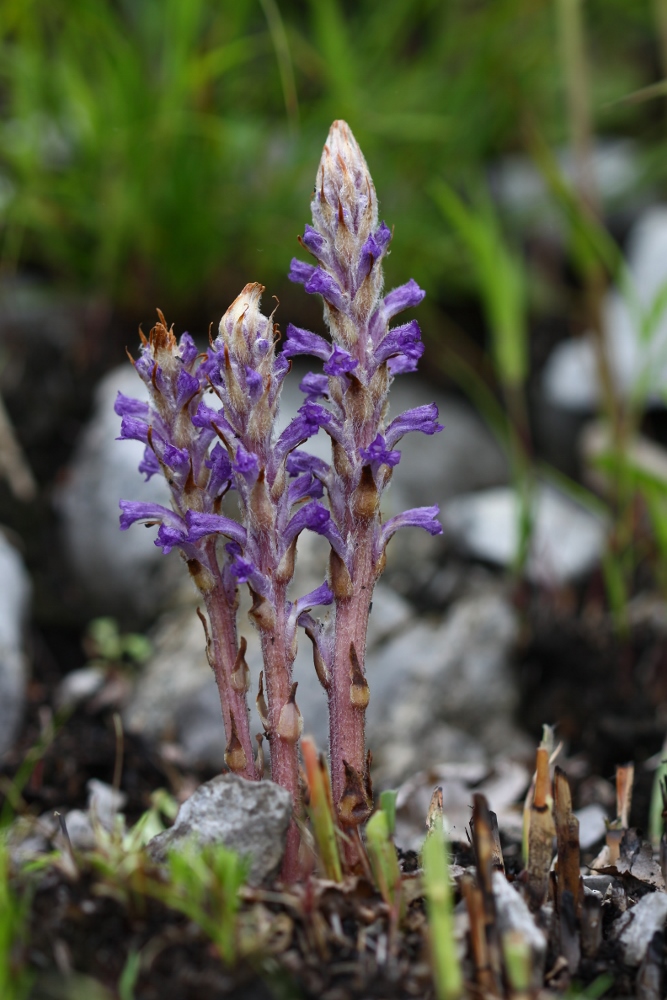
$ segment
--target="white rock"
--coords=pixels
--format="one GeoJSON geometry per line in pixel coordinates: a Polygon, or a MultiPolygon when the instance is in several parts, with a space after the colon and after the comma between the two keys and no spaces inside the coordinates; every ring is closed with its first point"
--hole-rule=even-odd
{"type": "Polygon", "coordinates": [[[642,962],[654,933],[664,928],[667,918],[667,894],[663,892],[655,892],[642,897],[636,905],[629,909],[614,921],[612,928],[612,935],[618,942],[622,950],[625,963],[631,966],[637,966],[642,962]]]}
{"type": "Polygon", "coordinates": [[[106,673],[102,667],[91,666],[70,671],[59,684],[55,694],[55,702],[58,709],[72,709],[82,702],[87,700],[97,693],[105,683],[106,673]]]}
{"type": "MultiPolygon", "coordinates": [[[[605,547],[606,527],[603,521],[558,491],[546,485],[539,485],[533,500],[534,529],[526,570],[527,577],[545,584],[559,584],[576,579],[592,569],[599,561],[605,547]]],[[[453,499],[444,505],[441,517],[445,532],[456,545],[471,555],[505,567],[510,566],[515,558],[518,544],[519,504],[516,492],[511,487],[500,487],[453,499]]]]}
{"type": "Polygon", "coordinates": [[[154,837],[145,848],[153,860],[162,863],[165,859],[168,851],[181,849],[194,841],[201,845],[220,844],[251,860],[249,880],[256,884],[276,871],[281,861],[284,850],[285,837],[292,813],[292,800],[288,791],[270,781],[251,782],[232,774],[224,774],[200,786],[180,808],[172,828],[154,837]]]}
{"type": "MultiPolygon", "coordinates": [[[[609,363],[617,390],[623,398],[628,397],[640,383],[643,393],[656,404],[660,404],[667,375],[667,312],[664,307],[657,309],[655,321],[646,322],[658,303],[667,279],[667,206],[656,205],[644,212],[633,227],[628,246],[627,293],[614,288],[605,297],[603,305],[603,319],[609,363]]],[[[563,408],[587,412],[596,408],[601,400],[592,336],[563,341],[553,351],[543,371],[542,386],[547,400],[563,408]]]]}
{"type": "Polygon", "coordinates": [[[587,850],[600,841],[605,835],[607,827],[607,811],[601,806],[595,802],[576,811],[574,815],[579,820],[579,840],[581,849],[587,850]]]}
{"type": "Polygon", "coordinates": [[[22,640],[31,598],[31,584],[26,570],[18,552],[0,530],[0,756],[10,748],[16,736],[23,716],[27,675],[27,660],[22,640]]]}
{"type": "Polygon", "coordinates": [[[147,390],[129,363],[108,373],[97,388],[93,415],[79,442],[66,479],[56,497],[56,506],[61,518],[67,554],[89,598],[107,613],[109,609],[132,612],[137,616],[149,616],[162,607],[169,596],[187,577],[177,551],[165,556],[154,544],[155,530],[136,525],[122,533],[119,528],[119,499],[126,499],[170,505],[168,489],[162,477],[155,475],[147,483],[137,469],[145,447],[138,441],[118,441],[121,419],[113,410],[118,391],[135,398],[147,399],[147,390]]]}
{"type": "Polygon", "coordinates": [[[493,872],[493,891],[496,907],[498,926],[501,936],[513,932],[518,932],[531,949],[533,984],[537,989],[542,983],[543,969],[547,948],[547,940],[545,934],[537,925],[527,905],[522,897],[500,872],[493,872]]]}

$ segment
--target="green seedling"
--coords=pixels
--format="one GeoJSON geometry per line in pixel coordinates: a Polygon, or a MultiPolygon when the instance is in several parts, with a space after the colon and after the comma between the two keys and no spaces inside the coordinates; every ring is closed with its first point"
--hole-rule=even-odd
{"type": "Polygon", "coordinates": [[[433,815],[429,831],[422,849],[423,876],[428,918],[430,947],[435,987],[438,1000],[455,1000],[462,995],[463,987],[462,974],[455,941],[453,909],[453,898],[442,815],[433,815]]]}
{"type": "Polygon", "coordinates": [[[152,646],[149,640],[144,635],[137,633],[121,633],[115,619],[110,617],[101,617],[91,621],[88,626],[84,640],[85,648],[91,658],[91,665],[107,666],[122,661],[129,661],[137,665],[144,663],[151,654],[152,646]]]}
{"type": "Polygon", "coordinates": [[[654,774],[649,816],[649,838],[654,848],[659,848],[665,829],[665,818],[667,814],[667,740],[662,749],[662,758],[654,774]]]}
{"type": "Polygon", "coordinates": [[[530,945],[522,933],[516,931],[512,931],[505,934],[502,939],[503,954],[506,973],[511,993],[512,1000],[522,1000],[530,996],[532,976],[532,959],[530,945]]]}
{"type": "Polygon", "coordinates": [[[3,840],[0,840],[0,996],[5,1000],[22,1000],[27,997],[30,986],[30,977],[23,964],[22,952],[27,940],[27,927],[30,910],[30,895],[26,890],[21,896],[17,895],[10,883],[9,869],[10,865],[9,853],[3,840]]]}
{"type": "Polygon", "coordinates": [[[301,741],[301,749],[306,772],[309,796],[309,810],[319,859],[326,877],[336,882],[342,882],[342,871],[332,799],[328,771],[322,754],[318,755],[314,741],[311,737],[303,737],[301,741]]]}
{"type": "Polygon", "coordinates": [[[381,809],[373,814],[366,826],[366,843],[375,881],[383,898],[392,911],[400,917],[404,915],[404,904],[401,897],[401,875],[395,847],[391,838],[389,821],[385,812],[381,809]]]}
{"type": "Polygon", "coordinates": [[[398,794],[396,790],[383,790],[380,795],[380,808],[386,817],[389,833],[392,838],[395,832],[396,810],[396,802],[398,794]]]}

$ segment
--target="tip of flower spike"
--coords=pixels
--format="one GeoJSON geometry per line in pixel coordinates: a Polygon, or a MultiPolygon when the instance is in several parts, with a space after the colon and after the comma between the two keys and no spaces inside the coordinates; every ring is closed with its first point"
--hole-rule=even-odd
{"type": "Polygon", "coordinates": [[[364,240],[377,225],[377,199],[371,175],[360,147],[348,124],[342,120],[335,120],[331,126],[318,168],[315,197],[313,203],[314,217],[319,230],[317,206],[332,212],[337,221],[335,225],[343,225],[349,230],[355,233],[362,231],[364,240]]]}

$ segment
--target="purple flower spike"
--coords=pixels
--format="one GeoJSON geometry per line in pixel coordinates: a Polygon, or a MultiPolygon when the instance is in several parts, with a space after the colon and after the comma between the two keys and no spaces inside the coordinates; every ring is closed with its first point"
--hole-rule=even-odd
{"type": "Polygon", "coordinates": [[[408,410],[401,414],[392,421],[387,429],[385,436],[387,447],[392,448],[406,433],[418,431],[428,435],[432,435],[443,430],[443,426],[437,422],[438,414],[438,409],[435,402],[408,410]]]}
{"type": "Polygon", "coordinates": [[[323,370],[327,375],[334,376],[344,375],[352,371],[358,367],[359,362],[350,355],[347,351],[335,345],[327,363],[323,366],[323,370]]]}
{"type": "Polygon", "coordinates": [[[307,354],[315,356],[327,361],[331,353],[331,346],[323,337],[301,328],[296,327],[292,324],[288,323],[286,332],[287,338],[284,344],[282,353],[287,357],[292,357],[296,355],[307,354]]]}
{"type": "Polygon", "coordinates": [[[378,434],[374,440],[367,449],[360,448],[360,453],[361,457],[371,464],[385,464],[391,467],[395,467],[399,463],[401,455],[400,451],[392,451],[387,447],[387,443],[382,435],[378,434]]]}

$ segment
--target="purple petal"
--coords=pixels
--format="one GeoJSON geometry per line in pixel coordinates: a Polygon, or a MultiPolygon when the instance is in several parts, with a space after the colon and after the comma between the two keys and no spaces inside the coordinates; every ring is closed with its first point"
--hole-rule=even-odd
{"type": "Polygon", "coordinates": [[[137,440],[145,444],[148,442],[148,423],[132,415],[127,414],[122,417],[120,435],[116,440],[137,440]]]}
{"type": "Polygon", "coordinates": [[[146,482],[154,475],[161,472],[161,468],[158,460],[153,450],[150,446],[146,446],[142,459],[138,467],[139,472],[146,475],[146,482]]]}
{"type": "Polygon", "coordinates": [[[222,487],[232,479],[232,466],[226,451],[218,442],[211,451],[210,458],[203,464],[211,470],[208,485],[208,492],[214,499],[218,495],[222,487]]]}
{"type": "Polygon", "coordinates": [[[259,465],[257,457],[253,454],[247,451],[240,442],[236,452],[235,460],[233,466],[234,471],[242,476],[249,481],[255,479],[259,472],[259,465]]]}
{"type": "Polygon", "coordinates": [[[237,522],[230,518],[221,515],[204,513],[188,510],[186,514],[186,522],[188,531],[187,540],[193,542],[206,535],[218,533],[225,535],[237,542],[240,546],[246,546],[247,534],[244,528],[237,522]]]}
{"type": "Polygon", "coordinates": [[[315,607],[322,605],[329,605],[334,601],[334,596],[326,580],[319,587],[307,594],[297,600],[294,612],[294,616],[298,619],[300,615],[315,607]]]}
{"type": "Polygon", "coordinates": [[[301,381],[299,388],[307,397],[307,401],[314,401],[320,398],[327,397],[329,385],[327,376],[313,373],[307,373],[301,381]]]}
{"type": "Polygon", "coordinates": [[[246,366],[245,370],[247,387],[252,400],[255,401],[260,396],[263,389],[263,380],[261,374],[250,367],[246,366]]]}
{"type": "Polygon", "coordinates": [[[168,554],[172,548],[184,544],[187,540],[184,531],[173,526],[163,523],[159,529],[154,544],[162,549],[164,554],[168,554]]]}
{"type": "Polygon", "coordinates": [[[284,532],[283,541],[286,549],[295,537],[306,528],[320,534],[325,534],[331,518],[329,510],[321,504],[312,500],[299,509],[289,522],[284,532]]]}
{"type": "Polygon", "coordinates": [[[286,464],[286,468],[289,474],[294,476],[300,473],[309,471],[320,476],[325,476],[329,473],[330,469],[329,465],[323,460],[306,452],[299,450],[294,450],[289,454],[286,464]]]}
{"type": "Polygon", "coordinates": [[[288,501],[290,506],[306,498],[319,499],[323,496],[324,490],[323,486],[320,480],[313,476],[312,472],[307,472],[297,478],[290,484],[288,496],[288,501]]]}
{"type": "Polygon", "coordinates": [[[376,364],[380,364],[397,355],[404,355],[413,356],[415,348],[419,349],[418,358],[423,352],[423,345],[421,345],[421,332],[418,322],[413,320],[408,323],[388,331],[388,332],[375,350],[374,359],[376,364]]]}
{"type": "Polygon", "coordinates": [[[302,507],[292,518],[288,524],[283,536],[285,548],[289,546],[295,537],[306,528],[327,538],[331,546],[343,560],[347,563],[347,553],[344,543],[332,518],[329,511],[321,504],[315,501],[311,501],[302,507]]]}
{"type": "Polygon", "coordinates": [[[344,375],[354,370],[358,365],[358,360],[353,358],[348,352],[337,345],[335,345],[327,363],[323,367],[323,371],[328,375],[335,376],[344,375]]]}
{"type": "Polygon", "coordinates": [[[200,386],[199,379],[193,376],[183,368],[178,373],[176,384],[176,397],[175,406],[180,409],[185,406],[200,390],[200,386]]]}
{"type": "Polygon", "coordinates": [[[138,521],[156,521],[165,522],[181,530],[184,535],[186,531],[186,525],[176,513],[160,504],[145,502],[120,500],[119,505],[121,510],[120,521],[120,529],[125,530],[138,521]]]}
{"type": "Polygon", "coordinates": [[[379,549],[378,556],[382,553],[387,543],[396,531],[404,527],[419,527],[424,529],[432,535],[442,534],[443,530],[441,525],[437,518],[439,511],[438,506],[428,506],[410,509],[392,518],[383,525],[379,533],[378,544],[379,549]]]}
{"type": "Polygon", "coordinates": [[[396,417],[390,424],[385,433],[385,437],[388,449],[392,447],[407,433],[417,431],[428,435],[432,435],[443,430],[443,426],[437,422],[438,410],[435,402],[408,410],[396,417]]]}
{"type": "Polygon", "coordinates": [[[296,416],[282,433],[277,441],[275,449],[277,455],[281,457],[295,448],[316,434],[322,426],[327,427],[334,422],[333,415],[319,404],[307,401],[299,410],[296,416]]]}
{"type": "Polygon", "coordinates": [[[392,233],[383,221],[375,233],[368,237],[362,248],[360,259],[357,272],[357,285],[360,285],[365,278],[370,272],[374,263],[383,257],[392,238],[392,233]]]}
{"type": "Polygon", "coordinates": [[[148,420],[149,410],[149,403],[125,395],[119,391],[114,404],[114,410],[116,414],[122,417],[127,416],[136,417],[144,420],[148,420]]]}
{"type": "Polygon", "coordinates": [[[411,351],[411,357],[407,354],[390,358],[387,364],[388,370],[393,377],[400,374],[411,373],[417,371],[417,362],[424,349],[423,344],[418,344],[411,351]]]}
{"type": "Polygon", "coordinates": [[[399,463],[401,455],[400,451],[395,451],[389,450],[382,435],[378,434],[373,442],[365,449],[360,449],[360,456],[369,463],[385,464],[391,467],[395,466],[399,463]]]}
{"type": "Polygon", "coordinates": [[[294,257],[291,262],[288,277],[292,282],[306,284],[312,276],[315,271],[317,271],[317,267],[303,262],[294,257]]]}
{"type": "Polygon", "coordinates": [[[331,352],[331,346],[323,337],[301,328],[296,327],[292,324],[288,323],[286,332],[287,338],[283,346],[283,355],[289,358],[301,354],[309,354],[320,358],[325,361],[329,359],[331,352]]]}
{"type": "Polygon", "coordinates": [[[327,240],[319,232],[309,225],[306,224],[303,236],[301,242],[316,258],[321,258],[327,246],[327,240]]]}
{"type": "Polygon", "coordinates": [[[407,283],[392,290],[388,294],[384,299],[383,304],[386,321],[388,321],[400,312],[416,306],[425,298],[425,293],[412,278],[407,283]]]}
{"type": "Polygon", "coordinates": [[[167,443],[161,456],[163,461],[170,469],[181,471],[189,468],[190,464],[190,456],[187,449],[179,449],[167,443]]]}
{"type": "Polygon", "coordinates": [[[184,332],[181,337],[179,343],[179,354],[182,361],[185,365],[190,365],[197,357],[198,351],[193,339],[188,332],[184,332]]]}
{"type": "Polygon", "coordinates": [[[304,285],[306,292],[313,294],[320,294],[329,304],[342,311],[346,306],[346,301],[343,292],[338,283],[330,274],[321,268],[316,268],[313,273],[304,285]]]}

